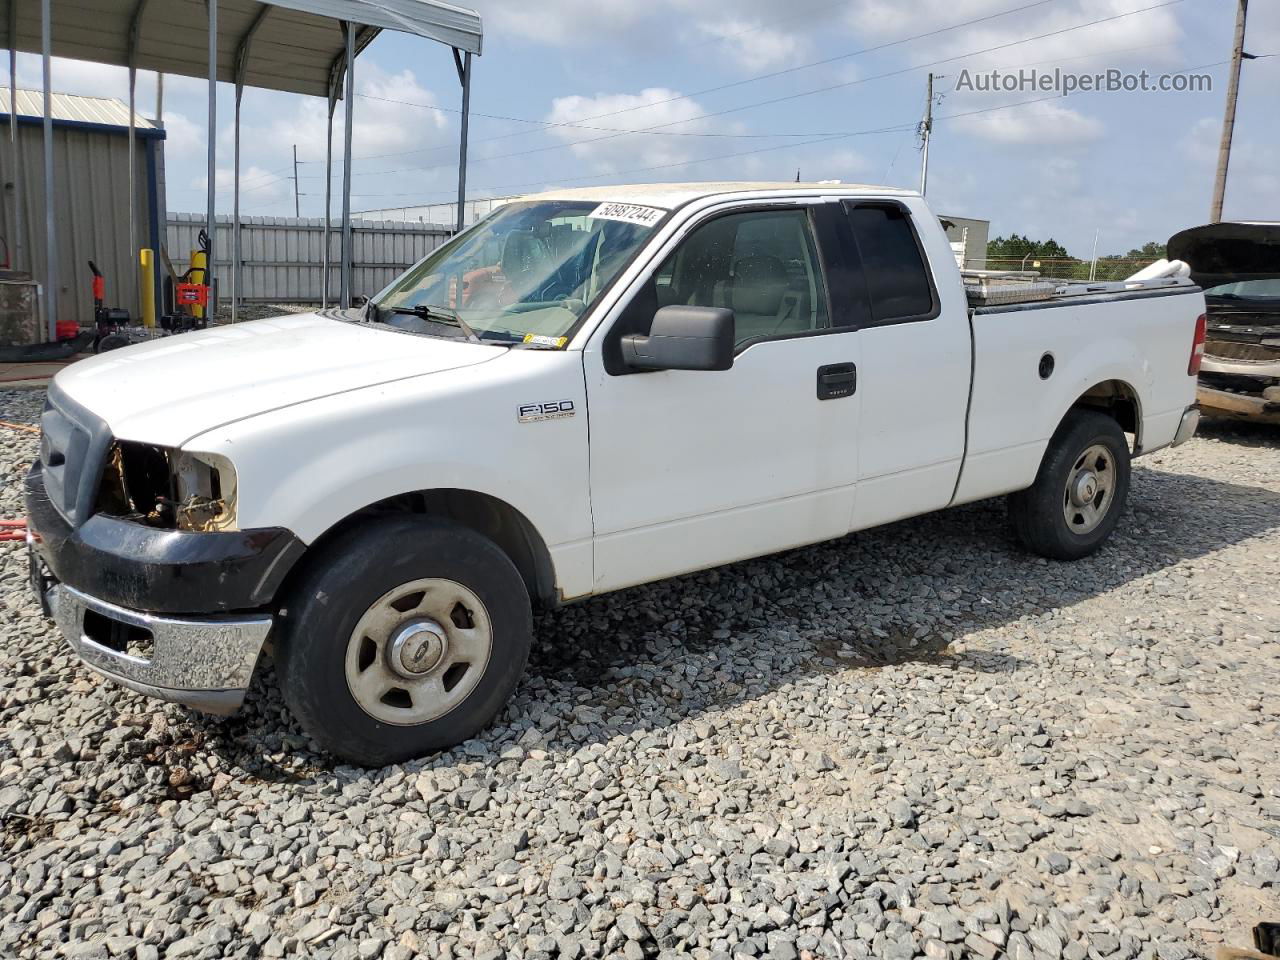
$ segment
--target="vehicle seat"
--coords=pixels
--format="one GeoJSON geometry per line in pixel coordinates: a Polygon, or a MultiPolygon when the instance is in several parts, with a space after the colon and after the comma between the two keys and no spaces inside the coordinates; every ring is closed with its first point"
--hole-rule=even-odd
{"type": "Polygon", "coordinates": [[[511,289],[522,296],[531,292],[546,280],[550,271],[551,257],[545,241],[529,232],[515,231],[508,235],[504,243],[501,261],[502,273],[511,289]]]}
{"type": "Polygon", "coordinates": [[[790,289],[791,281],[784,263],[776,257],[761,255],[744,257],[735,263],[732,278],[721,284],[716,297],[718,304],[734,310],[736,324],[736,341],[741,342],[755,338],[772,336],[801,329],[795,325],[799,322],[800,294],[790,289]]]}

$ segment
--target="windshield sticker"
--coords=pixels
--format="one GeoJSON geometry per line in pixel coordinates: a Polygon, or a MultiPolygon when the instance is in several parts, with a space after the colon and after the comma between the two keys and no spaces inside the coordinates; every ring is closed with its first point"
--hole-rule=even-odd
{"type": "Polygon", "coordinates": [[[648,227],[652,227],[660,221],[667,211],[661,208],[614,202],[607,202],[600,205],[588,215],[590,218],[622,221],[648,227]]]}
{"type": "Polygon", "coordinates": [[[523,343],[556,348],[563,348],[568,342],[568,337],[554,337],[529,333],[524,336],[523,343]]]}

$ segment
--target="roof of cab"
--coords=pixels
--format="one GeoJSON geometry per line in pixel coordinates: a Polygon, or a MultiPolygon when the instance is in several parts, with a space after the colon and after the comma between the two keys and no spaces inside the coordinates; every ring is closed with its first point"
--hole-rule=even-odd
{"type": "Polygon", "coordinates": [[[859,184],[829,183],[802,183],[787,181],[757,182],[728,182],[654,183],[559,189],[526,196],[523,200],[574,200],[631,203],[671,209],[692,201],[723,194],[838,195],[912,196],[917,192],[894,187],[859,184]]]}

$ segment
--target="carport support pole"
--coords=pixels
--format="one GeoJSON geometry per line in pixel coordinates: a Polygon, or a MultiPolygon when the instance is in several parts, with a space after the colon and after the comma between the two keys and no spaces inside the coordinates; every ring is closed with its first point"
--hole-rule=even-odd
{"type": "Polygon", "coordinates": [[[336,106],[336,94],[331,85],[328,102],[327,137],[326,148],[324,221],[322,247],[322,308],[327,308],[330,289],[331,257],[331,194],[333,141],[333,119],[336,106]]]}
{"type": "MultiPolygon", "coordinates": [[[[54,209],[54,168],[51,89],[51,12],[52,0],[42,0],[41,5],[42,72],[43,90],[43,159],[45,188],[46,242],[46,274],[44,295],[48,341],[56,342],[57,315],[58,269],[56,227],[54,209]]],[[[11,110],[11,123],[16,116],[16,110],[11,110]]]]}
{"type": "Polygon", "coordinates": [[[241,102],[243,90],[243,81],[237,76],[235,91],[233,146],[233,251],[231,267],[231,321],[234,325],[238,320],[238,301],[240,296],[241,244],[240,199],[240,184],[241,102]]]}
{"type": "Polygon", "coordinates": [[[353,114],[355,90],[354,77],[354,59],[355,25],[347,22],[344,26],[345,38],[345,110],[343,191],[342,212],[342,256],[339,306],[344,309],[350,306],[352,275],[352,248],[351,207],[353,114]]]}
{"type": "Polygon", "coordinates": [[[217,70],[217,0],[206,0],[208,7],[208,122],[207,197],[206,233],[209,246],[205,271],[204,282],[210,293],[209,302],[205,312],[206,318],[210,318],[216,305],[212,295],[213,289],[216,247],[215,241],[216,157],[216,92],[217,70]]]}
{"type": "MultiPolygon", "coordinates": [[[[462,100],[460,130],[460,149],[458,183],[458,205],[456,223],[457,233],[464,229],[469,121],[471,66],[472,54],[468,51],[463,56],[459,67],[459,71],[462,88],[462,100]]],[[[455,48],[455,59],[458,54],[455,48]]]]}
{"type": "Polygon", "coordinates": [[[136,67],[131,64],[128,69],[129,104],[128,155],[128,232],[130,273],[132,278],[131,286],[141,315],[141,297],[138,248],[136,234],[136,67]]]}
{"type": "Polygon", "coordinates": [[[10,114],[9,132],[14,204],[14,235],[10,266],[14,269],[21,269],[23,263],[24,237],[23,223],[24,205],[24,197],[20,172],[17,135],[16,68],[17,4],[16,0],[10,0],[9,6],[8,35],[10,39],[9,62],[10,114]]]}

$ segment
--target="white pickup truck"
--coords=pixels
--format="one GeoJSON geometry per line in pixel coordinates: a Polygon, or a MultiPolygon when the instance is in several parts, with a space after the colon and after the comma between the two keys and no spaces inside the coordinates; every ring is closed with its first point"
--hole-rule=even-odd
{"type": "Polygon", "coordinates": [[[547,193],[507,205],[423,259],[362,308],[283,317],[140,344],[73,365],[55,378],[43,418],[42,452],[27,481],[33,586],[86,664],[127,687],[215,713],[237,709],[269,636],[285,700],[305,730],[336,757],[378,765],[460,743],[492,722],[519,681],[532,642],[531,601],[551,605],[831,538],[925,512],[1007,493],[1016,533],[1031,551],[1066,561],[1091,553],[1111,534],[1124,508],[1132,458],[1192,436],[1205,300],[1189,281],[1161,288],[1063,290],[1039,302],[971,308],[945,233],[919,194],[881,187],[730,183],[612,187],[547,193]]]}

